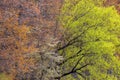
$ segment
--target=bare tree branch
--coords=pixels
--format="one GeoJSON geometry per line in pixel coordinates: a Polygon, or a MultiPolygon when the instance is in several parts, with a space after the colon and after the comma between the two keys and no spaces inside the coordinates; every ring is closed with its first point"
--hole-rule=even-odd
{"type": "MultiPolygon", "coordinates": [[[[59,77],[54,78],[57,79],[62,79],[60,78],[64,77],[73,73],[77,73],[78,75],[78,72],[76,72],[88,66],[89,65],[93,65],[90,63],[88,63],[80,67],[75,69],[63,74],[59,77]]],[[[81,77],[83,77],[82,75],[81,77]]],[[[79,72],[79,74],[80,74],[80,73],[79,72]]]]}

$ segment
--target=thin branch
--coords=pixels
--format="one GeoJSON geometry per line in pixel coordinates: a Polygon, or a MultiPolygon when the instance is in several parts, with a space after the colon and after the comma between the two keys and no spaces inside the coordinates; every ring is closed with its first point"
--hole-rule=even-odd
{"type": "Polygon", "coordinates": [[[83,50],[79,50],[75,55],[71,56],[65,60],[61,63],[58,65],[61,65],[65,63],[69,60],[74,58],[78,56],[78,54],[83,50]]]}
{"type": "Polygon", "coordinates": [[[84,65],[79,68],[78,68],[73,71],[77,71],[82,69],[88,66],[89,65],[93,65],[90,63],[88,63],[84,65]]]}
{"type": "MultiPolygon", "coordinates": [[[[88,65],[92,65],[89,63],[87,64],[86,64],[82,66],[79,68],[75,69],[63,74],[59,77],[54,78],[57,79],[61,79],[61,78],[71,74],[74,73],[79,73],[76,71],[78,71],[88,66],[88,65]]],[[[83,77],[83,76],[82,75],[82,77],[83,77]]]]}
{"type": "Polygon", "coordinates": [[[76,73],[85,79],[86,79],[86,78],[82,73],[78,72],[76,72],[76,73]]]}
{"type": "Polygon", "coordinates": [[[96,25],[92,25],[88,27],[86,28],[88,29],[86,29],[80,34],[69,41],[68,42],[67,44],[63,46],[56,50],[59,51],[77,42],[75,41],[82,36],[87,30],[96,25]]]}
{"type": "Polygon", "coordinates": [[[78,65],[81,60],[82,60],[84,56],[82,56],[77,62],[73,68],[72,71],[76,70],[75,69],[78,65]]]}

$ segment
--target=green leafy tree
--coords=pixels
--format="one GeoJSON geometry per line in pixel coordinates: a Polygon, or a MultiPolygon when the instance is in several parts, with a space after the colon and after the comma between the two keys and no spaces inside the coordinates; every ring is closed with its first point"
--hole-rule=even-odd
{"type": "Polygon", "coordinates": [[[120,17],[114,7],[103,7],[99,4],[103,3],[99,1],[101,0],[94,1],[96,0],[65,0],[64,4],[62,8],[60,19],[61,19],[61,22],[65,30],[64,31],[65,34],[64,35],[63,39],[64,42],[61,43],[62,46],[58,48],[58,50],[64,57],[64,61],[60,64],[62,68],[63,71],[61,76],[59,77],[58,78],[62,80],[117,80],[119,79],[120,71],[120,66],[119,62],[120,62],[116,54],[119,53],[119,48],[120,42],[119,38],[120,32],[120,17]]]}

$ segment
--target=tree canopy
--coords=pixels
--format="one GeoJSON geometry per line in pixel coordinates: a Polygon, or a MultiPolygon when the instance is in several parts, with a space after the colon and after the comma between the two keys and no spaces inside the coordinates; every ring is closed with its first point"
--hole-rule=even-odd
{"type": "Polygon", "coordinates": [[[104,7],[97,4],[101,3],[103,3],[98,0],[96,3],[94,0],[65,0],[65,3],[62,8],[60,19],[63,26],[65,30],[64,31],[64,44],[61,45],[63,46],[59,48],[61,55],[63,55],[65,59],[61,65],[61,66],[63,70],[64,71],[62,76],[59,78],[62,78],[62,80],[79,80],[79,78],[84,80],[118,80],[120,73],[120,66],[119,62],[120,62],[117,56],[119,53],[119,49],[120,41],[119,37],[120,33],[120,17],[116,10],[115,10],[114,6],[108,7],[104,7]]]}

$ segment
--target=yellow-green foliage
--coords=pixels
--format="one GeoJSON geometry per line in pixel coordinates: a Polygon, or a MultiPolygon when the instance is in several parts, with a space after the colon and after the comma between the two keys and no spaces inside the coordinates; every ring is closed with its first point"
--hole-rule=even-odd
{"type": "Polygon", "coordinates": [[[7,75],[8,74],[1,73],[0,76],[0,80],[13,80],[11,76],[7,75]]]}
{"type": "MultiPolygon", "coordinates": [[[[74,55],[81,49],[81,51],[78,56],[72,59],[71,59],[64,64],[63,67],[67,67],[63,70],[66,72],[67,72],[73,68],[77,60],[83,55],[85,55],[83,59],[79,62],[79,65],[77,65],[77,69],[87,63],[93,63],[93,64],[88,66],[81,70],[78,71],[86,77],[86,79],[84,80],[118,80],[118,76],[120,75],[120,62],[116,56],[114,56],[116,52],[119,52],[120,39],[118,38],[120,34],[120,17],[119,15],[113,6],[111,7],[107,7],[97,6],[96,3],[99,3],[100,0],[65,0],[65,2],[62,9],[61,16],[61,22],[64,27],[67,35],[64,36],[70,36],[69,38],[67,37],[67,39],[65,38],[66,41],[72,40],[74,37],[79,36],[75,42],[75,43],[68,47],[64,50],[66,54],[64,57],[66,59],[74,55]],[[84,72],[84,71],[88,70],[90,74],[88,77],[84,72]],[[109,74],[109,69],[112,72],[110,73],[109,74]]],[[[74,80],[75,78],[69,75],[68,76],[63,78],[63,80],[74,80]]],[[[78,77],[76,78],[81,78],[80,76],[76,74],[78,77]]]]}

